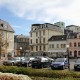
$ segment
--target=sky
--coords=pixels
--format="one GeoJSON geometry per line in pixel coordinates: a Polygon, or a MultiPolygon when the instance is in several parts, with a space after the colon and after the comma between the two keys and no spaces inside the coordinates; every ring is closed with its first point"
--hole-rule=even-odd
{"type": "Polygon", "coordinates": [[[56,22],[60,22],[58,21],[65,22],[66,26],[69,25],[75,25],[79,26],[80,24],[80,0],[0,0],[0,19],[1,19],[7,22],[11,25],[15,32],[15,35],[19,35],[21,34],[29,36],[29,33],[31,29],[31,25],[34,24],[38,23],[42,24],[45,23],[49,23],[54,24],[56,22]]]}

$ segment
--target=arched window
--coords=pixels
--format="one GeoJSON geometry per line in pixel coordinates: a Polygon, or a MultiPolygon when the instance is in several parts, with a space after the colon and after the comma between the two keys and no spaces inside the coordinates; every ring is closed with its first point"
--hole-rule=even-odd
{"type": "Polygon", "coordinates": [[[77,51],[75,49],[74,53],[74,57],[77,57],[77,51]]]}
{"type": "Polygon", "coordinates": [[[80,42],[78,42],[78,47],[80,47],[80,42]]]}
{"type": "Polygon", "coordinates": [[[78,55],[80,56],[80,51],[78,51],[78,55]]]}

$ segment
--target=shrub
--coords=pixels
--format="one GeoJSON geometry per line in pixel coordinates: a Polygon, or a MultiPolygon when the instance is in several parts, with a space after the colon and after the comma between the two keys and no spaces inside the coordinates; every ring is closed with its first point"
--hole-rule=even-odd
{"type": "Polygon", "coordinates": [[[3,72],[11,73],[22,74],[32,76],[36,76],[34,77],[38,76],[36,77],[42,77],[55,78],[62,78],[69,77],[76,78],[80,78],[80,74],[78,71],[78,73],[71,71],[55,70],[51,70],[43,69],[38,69],[26,68],[22,67],[10,66],[0,66],[0,71],[3,72]]]}

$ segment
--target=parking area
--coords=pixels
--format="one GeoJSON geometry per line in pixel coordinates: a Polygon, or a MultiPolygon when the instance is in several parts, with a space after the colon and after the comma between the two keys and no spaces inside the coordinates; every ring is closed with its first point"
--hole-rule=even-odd
{"type": "MultiPolygon", "coordinates": [[[[74,68],[74,64],[76,60],[77,59],[69,59],[70,63],[70,70],[72,70],[73,72],[74,68]]],[[[0,60],[0,65],[3,65],[3,60],[0,60]]],[[[46,69],[52,69],[50,68],[43,68],[46,69]]]]}

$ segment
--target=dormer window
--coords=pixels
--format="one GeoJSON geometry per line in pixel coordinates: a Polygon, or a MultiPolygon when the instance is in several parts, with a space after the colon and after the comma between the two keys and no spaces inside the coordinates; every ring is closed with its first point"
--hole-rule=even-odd
{"type": "Polygon", "coordinates": [[[3,24],[0,25],[3,27],[3,24]]]}

